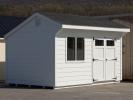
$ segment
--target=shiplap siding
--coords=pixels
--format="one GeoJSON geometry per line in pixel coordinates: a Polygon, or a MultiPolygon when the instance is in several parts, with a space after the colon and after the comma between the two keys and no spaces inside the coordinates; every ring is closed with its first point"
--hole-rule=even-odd
{"type": "Polygon", "coordinates": [[[72,85],[87,84],[92,83],[92,44],[91,46],[92,42],[92,39],[89,39],[85,38],[85,60],[83,61],[67,61],[66,52],[67,54],[67,38],[63,37],[65,38],[60,38],[56,37],[55,40],[55,55],[56,53],[55,64],[56,62],[55,69],[56,69],[55,72],[56,86],[65,86],[72,85]]]}

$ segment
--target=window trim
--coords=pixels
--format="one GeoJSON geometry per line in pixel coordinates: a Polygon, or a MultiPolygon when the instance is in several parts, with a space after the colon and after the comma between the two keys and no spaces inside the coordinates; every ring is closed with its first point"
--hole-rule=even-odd
{"type": "MultiPolygon", "coordinates": [[[[69,37],[66,37],[66,40],[65,43],[66,41],[65,45],[66,43],[65,49],[66,47],[65,52],[65,59],[67,63],[78,63],[76,62],[80,63],[84,63],[85,61],[85,38],[83,37],[72,37],[75,38],[75,60],[67,60],[67,48],[68,50],[67,45],[67,41],[69,37]],[[83,38],[84,40],[84,60],[77,60],[76,56],[77,58],[77,38],[83,38]]],[[[70,37],[71,37],[71,36],[70,35],[70,37]]]]}

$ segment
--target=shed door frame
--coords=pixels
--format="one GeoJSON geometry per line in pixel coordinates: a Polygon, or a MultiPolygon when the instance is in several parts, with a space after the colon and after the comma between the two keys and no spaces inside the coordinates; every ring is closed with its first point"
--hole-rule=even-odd
{"type": "MultiPolygon", "coordinates": [[[[92,50],[93,48],[92,52],[93,51],[92,55],[93,57],[92,62],[93,60],[92,65],[92,74],[93,82],[95,82],[99,80],[96,80],[98,79],[94,79],[94,61],[98,61],[98,59],[95,59],[94,56],[94,52],[95,48],[103,49],[103,76],[104,74],[103,79],[100,80],[99,81],[107,81],[112,80],[116,80],[116,73],[115,66],[116,64],[115,63],[117,59],[116,56],[115,52],[116,52],[115,48],[116,50],[116,40],[115,39],[101,38],[93,38],[93,42],[92,45],[93,43],[92,47],[93,45],[92,50]],[[106,53],[107,49],[114,49],[114,58],[110,59],[111,62],[111,60],[114,61],[114,70],[112,79],[107,79],[107,74],[106,71],[107,73],[106,67],[107,69],[107,64],[106,66],[107,61],[108,61],[110,60],[106,58],[106,53]],[[103,46],[95,46],[95,40],[103,40],[104,41],[103,44],[104,42],[103,46]],[[113,40],[114,42],[114,46],[107,46],[107,40],[113,40]]],[[[112,69],[113,71],[113,68],[112,69]]]]}

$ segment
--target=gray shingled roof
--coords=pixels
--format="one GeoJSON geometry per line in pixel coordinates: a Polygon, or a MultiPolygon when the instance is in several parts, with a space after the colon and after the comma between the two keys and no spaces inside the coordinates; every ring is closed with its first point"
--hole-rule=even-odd
{"type": "Polygon", "coordinates": [[[7,16],[0,16],[0,38],[3,38],[5,34],[6,34],[17,26],[27,18],[25,17],[21,17],[7,16]]]}
{"type": "MultiPolygon", "coordinates": [[[[106,18],[105,19],[101,18],[96,18],[85,16],[71,15],[67,14],[63,14],[49,13],[43,13],[43,15],[57,22],[62,24],[75,25],[90,26],[106,27],[117,28],[127,28],[126,26],[116,23],[106,18]]],[[[9,32],[25,20],[28,17],[22,17],[6,16],[0,16],[0,38],[3,38],[5,34],[7,34],[9,32]]]]}
{"type": "Polygon", "coordinates": [[[53,20],[62,24],[75,25],[90,26],[104,27],[119,28],[127,28],[126,26],[116,23],[106,18],[105,19],[101,18],[96,18],[85,16],[71,15],[67,14],[63,14],[49,13],[43,13],[43,15],[48,17],[53,20]]]}

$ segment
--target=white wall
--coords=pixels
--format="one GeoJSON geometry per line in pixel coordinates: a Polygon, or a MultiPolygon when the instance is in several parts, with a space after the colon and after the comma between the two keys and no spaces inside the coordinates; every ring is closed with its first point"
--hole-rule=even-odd
{"type": "Polygon", "coordinates": [[[99,32],[100,34],[99,33],[98,35],[98,31],[90,31],[76,30],[66,29],[62,29],[61,31],[57,33],[55,40],[55,60],[55,67],[56,83],[56,87],[60,86],[75,85],[84,84],[88,84],[93,83],[92,68],[92,44],[93,40],[92,38],[94,37],[105,38],[103,37],[114,38],[112,39],[116,38],[118,39],[116,42],[116,55],[117,57],[115,73],[116,73],[117,81],[120,81],[121,79],[122,72],[121,63],[121,44],[120,37],[121,33],[115,33],[115,32],[111,34],[110,32],[99,32]],[[67,42],[67,37],[71,37],[69,36],[74,37],[84,37],[85,39],[85,60],[80,62],[74,61],[71,62],[66,60],[66,55],[67,49],[66,48],[67,42]]]}
{"type": "Polygon", "coordinates": [[[54,68],[55,64],[55,57],[54,50],[55,52],[54,42],[55,34],[59,29],[60,26],[56,23],[40,15],[36,16],[32,19],[32,20],[27,23],[21,28],[11,35],[10,34],[6,40],[6,45],[7,49],[6,51],[7,55],[6,72],[6,83],[24,84],[31,85],[51,86],[54,87],[55,83],[55,72],[54,68]]]}
{"type": "Polygon", "coordinates": [[[55,44],[56,47],[55,52],[56,58],[55,56],[56,61],[55,59],[56,65],[56,84],[57,88],[59,86],[76,85],[83,84],[87,84],[92,83],[92,61],[91,63],[92,58],[90,57],[92,57],[91,46],[92,39],[87,39],[86,37],[85,42],[85,60],[83,61],[67,61],[66,58],[66,52],[67,38],[60,38],[56,37],[55,40],[56,41],[55,44]]]}

